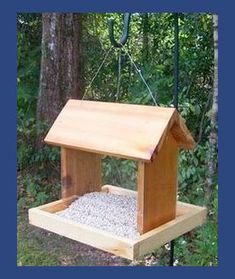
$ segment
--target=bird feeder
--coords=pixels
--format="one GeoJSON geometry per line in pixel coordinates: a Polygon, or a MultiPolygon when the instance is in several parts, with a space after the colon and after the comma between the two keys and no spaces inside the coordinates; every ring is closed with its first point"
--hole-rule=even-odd
{"type": "Polygon", "coordinates": [[[206,214],[206,208],[177,201],[177,188],[178,154],[180,149],[192,149],[195,143],[183,120],[176,109],[172,108],[126,104],[109,103],[93,101],[69,100],[58,116],[45,138],[46,143],[61,147],[61,169],[62,199],[29,210],[29,222],[33,225],[72,239],[132,260],[136,259],[200,225],[204,222],[206,214]],[[76,198],[88,193],[101,191],[121,195],[127,195],[136,196],[137,202],[137,226],[140,236],[134,240],[119,236],[60,217],[56,213],[66,209],[76,198]],[[135,160],[138,166],[137,183],[137,191],[128,190],[123,188],[109,185],[102,185],[101,178],[101,158],[105,155],[135,160]]]}

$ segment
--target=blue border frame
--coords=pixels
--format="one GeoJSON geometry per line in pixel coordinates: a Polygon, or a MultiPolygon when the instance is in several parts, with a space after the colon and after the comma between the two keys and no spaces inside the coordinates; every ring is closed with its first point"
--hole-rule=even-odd
{"type": "Polygon", "coordinates": [[[67,274],[80,276],[101,275],[105,277],[111,275],[122,276],[125,272],[127,276],[159,276],[169,277],[176,276],[189,276],[194,279],[203,276],[220,276],[226,272],[232,271],[233,265],[233,232],[232,227],[234,216],[229,216],[233,212],[234,186],[234,179],[232,175],[234,171],[234,140],[232,136],[234,121],[234,90],[233,86],[235,61],[234,56],[234,11],[232,7],[232,1],[187,0],[141,1],[112,1],[84,0],[52,0],[30,1],[22,0],[15,1],[10,0],[0,6],[2,12],[0,17],[1,37],[0,49],[1,61],[0,73],[1,83],[1,105],[0,109],[1,133],[1,196],[1,243],[1,274],[5,273],[9,276],[23,276],[27,278],[34,276],[55,276],[59,278],[67,274]],[[219,13],[219,190],[219,267],[206,268],[200,267],[175,267],[173,273],[171,268],[165,267],[148,268],[142,267],[26,267],[16,267],[16,110],[16,20],[16,12],[44,12],[46,11],[81,12],[205,12],[219,13]]]}

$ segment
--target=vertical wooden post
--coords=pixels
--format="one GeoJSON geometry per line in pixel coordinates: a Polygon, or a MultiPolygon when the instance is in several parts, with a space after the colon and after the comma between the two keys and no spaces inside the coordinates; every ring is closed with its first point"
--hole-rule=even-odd
{"type": "Polygon", "coordinates": [[[61,148],[61,174],[62,194],[62,198],[66,198],[75,195],[82,195],[89,192],[100,191],[101,189],[101,155],[96,154],[82,151],[65,148],[61,148]]]}
{"type": "Polygon", "coordinates": [[[172,135],[169,133],[166,137],[164,142],[160,150],[156,156],[153,162],[149,163],[139,162],[138,169],[138,200],[137,205],[138,211],[137,215],[138,227],[138,231],[142,234],[167,222],[175,218],[176,212],[177,185],[178,153],[178,146],[172,135]]]}

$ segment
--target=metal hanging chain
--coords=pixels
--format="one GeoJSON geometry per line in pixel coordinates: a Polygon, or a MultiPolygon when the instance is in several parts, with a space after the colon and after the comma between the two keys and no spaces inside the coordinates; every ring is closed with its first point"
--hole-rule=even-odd
{"type": "MultiPolygon", "coordinates": [[[[136,71],[138,73],[146,87],[153,101],[156,106],[158,105],[156,101],[150,88],[141,72],[141,68],[140,70],[134,61],[130,53],[123,47],[122,49],[128,56],[136,71]]],[[[98,75],[108,57],[111,51],[112,49],[113,51],[113,47],[110,47],[108,51],[106,52],[105,56],[93,77],[86,90],[83,96],[82,100],[84,99],[88,91],[93,83],[95,79],[98,75]]],[[[118,98],[120,87],[120,64],[121,58],[120,60],[121,53],[120,51],[119,62],[119,74],[117,92],[116,99],[118,98]]]]}
{"type": "Polygon", "coordinates": [[[104,58],[97,70],[92,79],[88,85],[86,90],[82,98],[82,100],[83,100],[88,91],[91,87],[91,86],[93,83],[95,79],[99,73],[108,57],[111,51],[112,49],[113,51],[113,47],[111,46],[104,56],[104,58]]]}
{"type": "Polygon", "coordinates": [[[141,71],[141,68],[140,70],[134,61],[130,53],[126,50],[125,46],[124,45],[122,49],[124,50],[124,51],[128,56],[136,71],[138,73],[146,87],[156,107],[157,105],[158,107],[158,104],[155,98],[154,97],[152,92],[143,75],[141,71]]]}
{"type": "MultiPolygon", "coordinates": [[[[139,75],[141,79],[146,87],[152,100],[153,100],[155,106],[158,106],[158,104],[155,98],[154,97],[153,93],[150,88],[145,79],[141,71],[141,70],[136,64],[131,55],[128,51],[124,45],[122,45],[122,49],[127,55],[130,60],[136,71],[139,75]]],[[[111,51],[112,49],[113,51],[113,46],[111,46],[104,56],[104,58],[101,63],[93,77],[91,81],[88,85],[86,90],[82,98],[82,100],[84,99],[88,91],[91,87],[91,86],[98,75],[108,57],[111,51]]],[[[118,71],[118,81],[116,98],[117,100],[119,96],[120,86],[120,78],[121,64],[120,66],[121,60],[121,49],[119,55],[119,59],[118,66],[119,64],[118,71]]]]}
{"type": "MultiPolygon", "coordinates": [[[[136,64],[133,59],[131,55],[128,51],[124,45],[126,42],[128,36],[130,19],[130,14],[126,13],[124,19],[124,29],[122,37],[118,43],[118,46],[116,43],[113,36],[113,20],[109,20],[109,29],[110,39],[115,48],[116,47],[121,48],[120,53],[119,51],[118,68],[118,74],[117,85],[116,100],[118,100],[120,92],[120,88],[121,70],[121,51],[122,49],[126,53],[135,69],[136,70],[147,89],[151,98],[156,106],[158,106],[158,104],[155,98],[141,71],[136,64]]],[[[83,99],[84,99],[87,93],[103,66],[108,56],[113,48],[112,45],[106,53],[103,60],[97,70],[94,76],[88,86],[82,98],[83,99]]]]}

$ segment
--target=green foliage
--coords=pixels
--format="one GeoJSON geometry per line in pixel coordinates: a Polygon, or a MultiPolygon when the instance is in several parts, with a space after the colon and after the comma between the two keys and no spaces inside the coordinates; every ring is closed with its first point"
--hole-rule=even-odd
{"type": "Polygon", "coordinates": [[[198,202],[203,204],[204,191],[204,187],[206,176],[207,151],[204,145],[199,145],[192,151],[181,151],[179,161],[179,199],[188,202],[198,202]]]}
{"type": "Polygon", "coordinates": [[[41,14],[27,14],[19,13],[17,16],[17,49],[18,53],[17,76],[17,106],[18,110],[17,121],[17,132],[18,136],[17,143],[17,155],[18,169],[22,169],[30,164],[31,164],[35,151],[36,139],[37,135],[36,116],[37,99],[39,83],[40,63],[40,58],[41,54],[40,50],[41,34],[41,14]]]}
{"type": "Polygon", "coordinates": [[[217,226],[213,222],[209,221],[204,225],[198,229],[192,237],[188,236],[183,236],[176,239],[175,248],[175,265],[180,266],[217,266],[218,264],[217,252],[218,252],[217,226]]]}
{"type": "MultiPolygon", "coordinates": [[[[132,15],[132,19],[130,29],[130,36],[127,43],[127,47],[151,88],[161,104],[168,105],[172,104],[173,80],[173,50],[174,42],[173,23],[172,16],[166,13],[160,14],[150,13],[148,19],[148,28],[143,31],[143,17],[137,13],[132,15]],[[142,59],[143,53],[146,49],[149,54],[147,58],[142,59]],[[148,44],[147,46],[144,37],[148,37],[148,44]]],[[[203,108],[208,98],[208,93],[212,91],[213,55],[212,32],[212,17],[208,14],[182,14],[180,21],[180,102],[181,106],[186,102],[191,103],[195,100],[201,99],[200,105],[203,108]]],[[[122,17],[118,14],[101,14],[97,15],[89,14],[87,21],[87,27],[84,44],[85,45],[86,67],[86,79],[88,83],[92,78],[103,58],[106,51],[110,48],[110,44],[107,31],[107,19],[112,16],[116,22],[116,29],[120,30],[115,34],[120,36],[122,17]]],[[[153,104],[148,93],[126,54],[122,51],[121,82],[120,92],[118,102],[125,102],[153,104]]],[[[118,62],[118,50],[115,50],[110,56],[98,76],[94,81],[91,90],[94,94],[87,94],[92,98],[95,94],[95,97],[101,100],[115,100],[117,88],[118,62]]],[[[197,124],[197,119],[189,122],[197,124]]]]}
{"type": "Polygon", "coordinates": [[[53,147],[49,147],[48,145],[44,145],[40,148],[37,147],[37,139],[40,134],[45,134],[46,129],[43,124],[41,126],[37,123],[35,118],[23,119],[18,118],[17,132],[18,136],[17,147],[17,154],[18,170],[22,170],[27,167],[38,166],[39,170],[43,169],[47,172],[47,167],[54,167],[58,163],[59,159],[59,148],[53,147]]]}
{"type": "Polygon", "coordinates": [[[17,96],[18,116],[20,117],[24,116],[25,117],[35,116],[36,108],[36,104],[39,82],[40,65],[41,49],[40,45],[41,41],[41,14],[17,14],[17,50],[18,54],[17,75],[18,97],[17,96]]]}
{"type": "Polygon", "coordinates": [[[57,199],[60,194],[59,189],[60,191],[60,184],[56,178],[56,175],[50,172],[50,176],[48,180],[49,174],[43,171],[38,170],[36,176],[29,173],[22,177],[20,175],[18,178],[18,204],[17,202],[19,212],[32,207],[38,206],[53,200],[53,199],[57,199]]]}
{"type": "Polygon", "coordinates": [[[118,159],[112,157],[106,156],[102,161],[102,168],[103,172],[102,173],[103,183],[106,184],[120,186],[124,188],[133,189],[131,190],[136,190],[136,182],[137,167],[136,162],[130,160],[118,159]]]}
{"type": "Polygon", "coordinates": [[[204,225],[193,232],[193,236],[187,235],[181,237],[176,240],[175,250],[175,257],[178,265],[203,266],[218,266],[218,225],[217,221],[218,209],[218,187],[215,187],[215,191],[213,193],[213,201],[208,216],[208,221],[204,225]]]}

